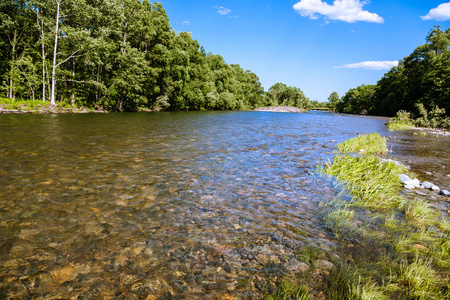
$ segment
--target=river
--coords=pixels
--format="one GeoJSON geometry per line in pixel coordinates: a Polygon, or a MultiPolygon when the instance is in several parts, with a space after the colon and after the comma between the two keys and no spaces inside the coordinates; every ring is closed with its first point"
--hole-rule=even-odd
{"type": "Polygon", "coordinates": [[[387,119],[317,112],[303,113],[239,112],[187,112],[33,115],[0,115],[0,298],[91,299],[107,298],[130,299],[184,298],[188,299],[223,298],[261,298],[262,289],[254,282],[302,271],[295,251],[312,245],[331,252],[336,245],[323,223],[324,208],[319,204],[332,200],[340,191],[330,180],[317,174],[317,167],[332,159],[336,144],[359,134],[375,132],[391,138],[388,142],[391,156],[409,164],[418,175],[448,188],[450,161],[450,138],[416,134],[412,132],[389,132],[384,124],[387,119]]]}

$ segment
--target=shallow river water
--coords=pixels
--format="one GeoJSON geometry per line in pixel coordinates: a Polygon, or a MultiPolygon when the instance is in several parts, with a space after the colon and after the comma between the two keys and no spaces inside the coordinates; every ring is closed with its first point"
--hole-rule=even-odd
{"type": "Polygon", "coordinates": [[[319,112],[300,114],[261,112],[179,112],[175,113],[146,113],[51,115],[1,115],[0,123],[0,298],[84,299],[233,298],[257,298],[262,295],[255,281],[301,271],[302,264],[296,258],[295,251],[311,245],[332,251],[335,244],[322,222],[323,210],[319,203],[333,199],[340,192],[330,181],[316,173],[316,167],[332,159],[337,144],[358,134],[376,132],[393,138],[389,141],[392,156],[410,165],[428,180],[449,187],[446,167],[450,169],[449,137],[415,135],[411,132],[392,133],[386,130],[384,118],[350,116],[319,112]]]}

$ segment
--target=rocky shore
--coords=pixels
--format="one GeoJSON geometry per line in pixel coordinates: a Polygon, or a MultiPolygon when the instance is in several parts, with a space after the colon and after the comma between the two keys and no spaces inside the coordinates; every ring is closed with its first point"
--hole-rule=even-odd
{"type": "Polygon", "coordinates": [[[278,112],[282,112],[299,113],[303,113],[306,111],[296,107],[282,106],[269,106],[271,107],[267,107],[255,108],[254,111],[261,111],[278,112]]]}
{"type": "Polygon", "coordinates": [[[414,130],[425,133],[425,134],[429,134],[440,135],[448,136],[450,135],[450,131],[445,129],[433,128],[432,128],[417,127],[412,129],[414,130]]]}

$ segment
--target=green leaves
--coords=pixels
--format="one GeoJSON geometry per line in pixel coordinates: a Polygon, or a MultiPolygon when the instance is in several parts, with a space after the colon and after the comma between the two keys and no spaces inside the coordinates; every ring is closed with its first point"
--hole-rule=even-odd
{"type": "Polygon", "coordinates": [[[238,109],[262,106],[264,91],[256,75],[239,67],[225,63],[221,56],[208,54],[188,32],[175,33],[172,29],[165,11],[160,3],[151,4],[148,0],[60,0],[61,16],[57,24],[55,0],[33,0],[26,5],[20,0],[0,2],[0,74],[4,83],[3,89],[9,98],[48,98],[49,77],[52,72],[50,59],[57,52],[53,65],[58,101],[68,101],[117,110],[135,110],[140,107],[170,110],[238,109]],[[56,23],[59,28],[56,40],[56,23]]]}
{"type": "Polygon", "coordinates": [[[436,105],[450,112],[450,67],[450,29],[443,31],[437,26],[430,31],[425,44],[419,46],[409,55],[400,61],[399,65],[393,68],[382,77],[375,86],[361,86],[355,89],[350,89],[336,107],[339,112],[362,114],[366,113],[378,115],[393,116],[400,110],[405,110],[415,114],[420,114],[416,106],[417,103],[422,103],[426,110],[430,111],[436,105]]]}
{"type": "Polygon", "coordinates": [[[287,106],[291,106],[305,109],[309,106],[309,101],[304,94],[299,88],[295,87],[288,86],[282,83],[276,83],[270,88],[268,93],[269,97],[274,105],[287,106]]]}

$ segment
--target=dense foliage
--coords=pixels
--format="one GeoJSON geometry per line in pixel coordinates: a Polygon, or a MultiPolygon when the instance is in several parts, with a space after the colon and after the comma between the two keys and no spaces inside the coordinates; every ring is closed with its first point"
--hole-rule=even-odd
{"type": "Polygon", "coordinates": [[[307,109],[311,106],[309,100],[299,88],[295,87],[288,86],[282,83],[276,83],[269,89],[268,94],[269,102],[267,103],[271,105],[288,106],[297,107],[303,109],[307,109]]]}
{"type": "Polygon", "coordinates": [[[332,102],[332,106],[339,112],[362,114],[366,113],[376,115],[394,116],[400,110],[408,111],[418,117],[422,114],[417,103],[423,104],[426,111],[432,111],[436,106],[444,110],[449,117],[450,109],[450,28],[444,31],[438,26],[430,31],[426,39],[426,43],[416,48],[413,53],[401,60],[398,66],[393,68],[382,77],[376,85],[363,85],[349,91],[342,97],[338,103],[332,102]]]}
{"type": "MultiPolygon", "coordinates": [[[[208,53],[186,32],[176,33],[172,30],[165,11],[160,3],[151,4],[148,0],[5,0],[0,2],[0,70],[2,94],[11,99],[52,100],[56,102],[64,101],[79,105],[117,110],[135,110],[140,107],[169,110],[237,109],[250,108],[267,105],[271,100],[267,98],[257,76],[252,72],[243,70],[239,65],[226,64],[221,56],[208,53]]],[[[306,99],[302,97],[290,97],[283,100],[298,106],[306,99]]]]}

